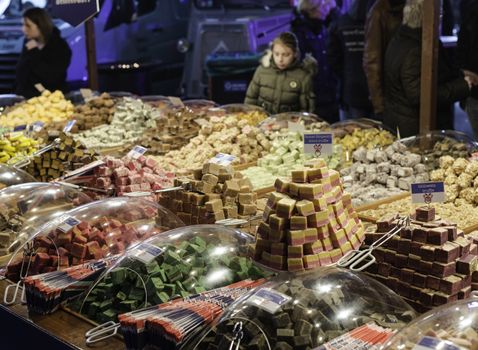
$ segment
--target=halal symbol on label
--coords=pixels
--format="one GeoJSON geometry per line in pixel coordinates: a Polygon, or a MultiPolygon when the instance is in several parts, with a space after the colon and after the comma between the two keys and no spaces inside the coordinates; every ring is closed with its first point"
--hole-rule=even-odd
{"type": "Polygon", "coordinates": [[[425,204],[429,204],[431,203],[433,198],[433,194],[431,193],[424,193],[423,195],[425,204]]]}
{"type": "Polygon", "coordinates": [[[319,157],[320,155],[321,157],[322,145],[323,144],[315,144],[314,147],[315,155],[319,157]]]}
{"type": "Polygon", "coordinates": [[[290,82],[290,87],[294,89],[297,88],[297,84],[298,86],[297,82],[293,81],[290,82]]]}

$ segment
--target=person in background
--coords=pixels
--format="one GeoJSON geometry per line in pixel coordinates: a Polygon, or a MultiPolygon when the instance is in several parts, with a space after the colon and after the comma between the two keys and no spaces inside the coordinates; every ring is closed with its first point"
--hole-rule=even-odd
{"type": "Polygon", "coordinates": [[[367,82],[362,63],[364,47],[364,33],[365,21],[369,6],[370,0],[355,0],[351,5],[349,10],[338,19],[330,28],[330,34],[327,52],[328,56],[328,61],[340,81],[340,97],[341,109],[343,117],[340,119],[352,119],[373,116],[373,109],[369,97],[367,82]]]}
{"type": "Polygon", "coordinates": [[[472,127],[475,139],[478,139],[478,87],[475,86],[478,84],[478,0],[469,0],[466,5],[460,30],[458,37],[458,43],[456,53],[456,58],[459,68],[463,70],[463,72],[475,85],[470,96],[466,101],[466,111],[472,127]]]}
{"type": "Polygon", "coordinates": [[[363,66],[367,79],[371,101],[373,105],[376,120],[381,120],[383,116],[384,106],[383,95],[384,71],[384,66],[385,54],[389,43],[402,21],[403,7],[406,0],[377,0],[370,10],[366,19],[365,32],[365,45],[363,59],[363,66]]]}
{"type": "Polygon", "coordinates": [[[284,32],[274,39],[272,46],[272,51],[267,52],[261,61],[261,65],[256,69],[255,73],[246,93],[245,103],[262,107],[268,112],[273,114],[296,111],[313,112],[315,107],[315,99],[312,78],[316,71],[316,62],[312,57],[308,56],[302,59],[299,51],[297,39],[294,34],[288,32],[284,32]]]}
{"type": "MultiPolygon", "coordinates": [[[[390,43],[385,56],[385,102],[384,123],[394,130],[398,127],[401,136],[405,137],[419,134],[420,98],[422,34],[423,2],[429,0],[407,0],[404,10],[403,23],[399,28],[396,35],[390,43]]],[[[443,47],[440,42],[438,54],[437,85],[437,129],[453,129],[453,103],[469,96],[473,82],[469,77],[463,76],[460,71],[451,64],[443,47]]]]}
{"type": "Polygon", "coordinates": [[[318,73],[314,80],[314,89],[316,97],[316,104],[315,113],[320,117],[331,123],[335,122],[339,120],[339,108],[337,94],[337,79],[329,64],[327,57],[327,43],[329,34],[328,29],[332,22],[337,18],[338,12],[336,8],[335,0],[300,0],[298,5],[294,12],[294,17],[291,23],[291,31],[297,36],[302,57],[307,54],[311,54],[317,62],[318,68],[318,73]]]}
{"type": "Polygon", "coordinates": [[[25,35],[24,46],[17,65],[16,72],[15,93],[24,97],[29,98],[36,96],[40,94],[39,90],[34,85],[41,84],[44,88],[52,91],[57,90],[66,90],[66,82],[67,70],[71,60],[71,50],[66,41],[60,36],[60,32],[54,25],[49,15],[45,10],[38,8],[30,8],[23,13],[23,31],[25,35]]]}

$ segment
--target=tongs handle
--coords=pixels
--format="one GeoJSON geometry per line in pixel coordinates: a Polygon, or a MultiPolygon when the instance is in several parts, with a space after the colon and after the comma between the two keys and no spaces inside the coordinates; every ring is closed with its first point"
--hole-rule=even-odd
{"type": "Polygon", "coordinates": [[[18,297],[20,288],[21,290],[20,296],[20,300],[22,303],[26,303],[26,296],[25,289],[23,286],[22,279],[15,284],[12,284],[7,286],[4,291],[4,304],[10,306],[8,305],[13,305],[16,301],[18,297]],[[10,289],[14,289],[11,299],[9,299],[10,289]]]}
{"type": "Polygon", "coordinates": [[[86,345],[90,345],[105,339],[115,336],[120,328],[120,324],[110,321],[93,328],[85,333],[86,341],[86,345]]]}

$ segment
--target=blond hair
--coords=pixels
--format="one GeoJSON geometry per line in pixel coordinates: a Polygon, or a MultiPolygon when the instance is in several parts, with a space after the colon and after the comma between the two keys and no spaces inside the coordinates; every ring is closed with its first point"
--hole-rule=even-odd
{"type": "Polygon", "coordinates": [[[298,41],[296,35],[291,32],[283,32],[273,40],[271,48],[273,49],[273,48],[275,44],[280,44],[291,49],[294,53],[296,58],[300,57],[300,53],[298,41]]]}
{"type": "Polygon", "coordinates": [[[407,0],[403,10],[403,18],[402,23],[407,26],[414,29],[422,27],[423,15],[423,6],[424,0],[407,0]]]}

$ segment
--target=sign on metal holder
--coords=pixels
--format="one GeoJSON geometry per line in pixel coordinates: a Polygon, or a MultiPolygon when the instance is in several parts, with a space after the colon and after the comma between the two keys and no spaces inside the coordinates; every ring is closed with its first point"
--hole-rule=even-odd
{"type": "Polygon", "coordinates": [[[425,183],[419,183],[411,184],[411,189],[412,203],[422,204],[441,203],[445,201],[445,197],[444,182],[427,182],[425,183]]]}
{"type": "Polygon", "coordinates": [[[333,133],[304,133],[304,153],[309,154],[313,154],[317,157],[331,156],[333,153],[333,133]]]}

